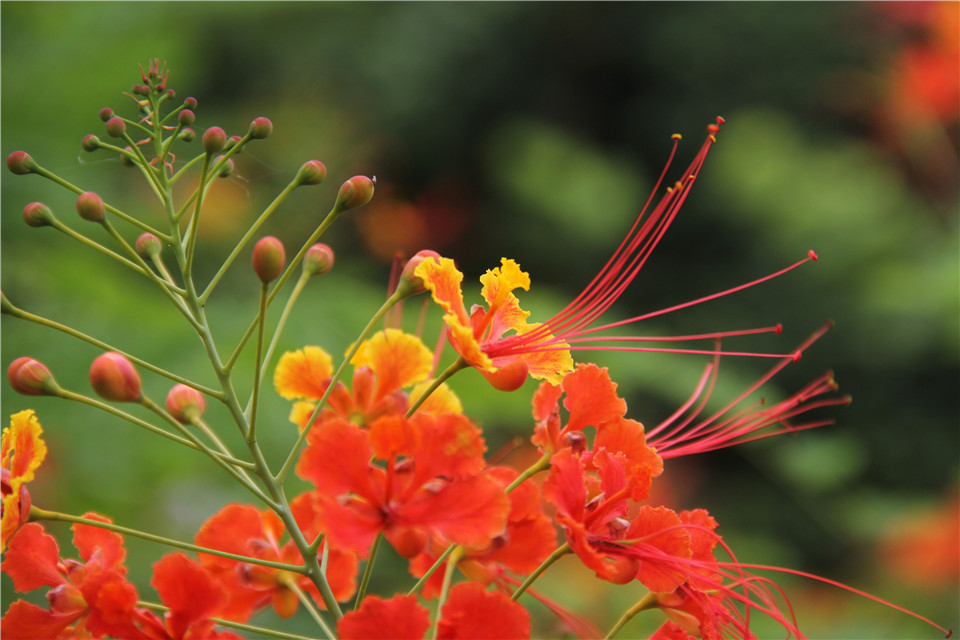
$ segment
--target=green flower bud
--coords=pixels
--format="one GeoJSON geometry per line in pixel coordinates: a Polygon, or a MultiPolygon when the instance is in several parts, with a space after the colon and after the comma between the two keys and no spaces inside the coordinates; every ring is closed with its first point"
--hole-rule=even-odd
{"type": "Polygon", "coordinates": [[[80,216],[86,220],[93,222],[100,222],[104,220],[105,216],[105,207],[103,202],[99,195],[93,192],[85,192],[79,196],[76,202],[76,209],[80,216]]]}
{"type": "Polygon", "coordinates": [[[285,250],[281,241],[274,236],[266,236],[257,241],[253,250],[252,261],[253,269],[262,282],[267,283],[277,278],[283,270],[285,263],[285,250]]]}
{"type": "Polygon", "coordinates": [[[179,112],[178,116],[178,120],[180,124],[185,126],[192,124],[195,120],[195,115],[193,111],[189,109],[184,109],[179,112]]]}
{"type": "Polygon", "coordinates": [[[303,260],[303,272],[309,275],[321,275],[331,270],[334,264],[335,255],[332,249],[327,245],[323,243],[318,243],[311,246],[307,251],[303,260]]]}
{"type": "Polygon", "coordinates": [[[195,131],[193,129],[184,127],[178,135],[179,139],[185,142],[191,142],[195,139],[196,135],[195,131]]]}
{"type": "Polygon", "coordinates": [[[254,139],[263,139],[269,136],[273,130],[273,124],[267,117],[259,117],[252,120],[249,130],[250,136],[254,139]]]}
{"type": "Polygon", "coordinates": [[[85,151],[91,152],[96,151],[99,147],[99,138],[93,134],[89,134],[83,138],[81,143],[82,147],[85,151]]]}
{"type": "Polygon", "coordinates": [[[198,104],[197,100],[193,97],[187,97],[184,101],[184,106],[188,109],[195,110],[198,104]]]}
{"type": "Polygon", "coordinates": [[[10,171],[17,175],[24,175],[36,171],[37,165],[30,155],[23,151],[15,151],[8,155],[7,160],[7,166],[10,171]]]}
{"type": "Polygon", "coordinates": [[[327,170],[324,164],[317,160],[311,160],[302,165],[297,175],[297,183],[300,185],[315,185],[321,183],[325,178],[327,174],[327,170]]]}
{"type": "Polygon", "coordinates": [[[365,176],[354,176],[343,183],[339,191],[336,203],[335,208],[339,210],[344,210],[358,207],[364,205],[372,199],[374,191],[374,182],[369,178],[365,176]]]}
{"type": "Polygon", "coordinates": [[[105,123],[115,116],[113,109],[106,107],[101,109],[99,113],[99,118],[105,123]]]}
{"type": "Polygon", "coordinates": [[[111,137],[118,138],[122,137],[125,131],[126,125],[122,118],[115,116],[107,120],[105,127],[107,132],[111,137]]]}
{"type": "Polygon", "coordinates": [[[56,221],[51,209],[41,202],[34,202],[27,205],[23,211],[23,217],[25,222],[32,227],[36,227],[51,226],[56,221]]]}
{"type": "Polygon", "coordinates": [[[120,402],[132,402],[140,399],[142,391],[140,376],[137,371],[127,357],[117,352],[107,352],[97,357],[93,362],[90,369],[90,381],[96,393],[105,399],[120,402]]]}
{"type": "Polygon", "coordinates": [[[205,150],[208,154],[214,154],[220,151],[225,146],[227,139],[226,134],[222,128],[215,126],[207,129],[202,138],[202,143],[205,150]]]}

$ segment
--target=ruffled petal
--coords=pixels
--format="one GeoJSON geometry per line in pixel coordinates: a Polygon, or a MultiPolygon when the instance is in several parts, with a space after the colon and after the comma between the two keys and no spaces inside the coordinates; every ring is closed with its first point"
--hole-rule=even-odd
{"type": "Polygon", "coordinates": [[[529,612],[520,604],[511,600],[509,596],[497,591],[487,591],[481,585],[474,583],[461,583],[451,589],[448,600],[442,608],[437,637],[444,640],[463,639],[488,640],[511,640],[530,637],[531,627],[529,612]]]}
{"type": "Polygon", "coordinates": [[[11,478],[19,478],[23,482],[31,482],[34,477],[34,471],[42,462],[47,452],[46,444],[41,437],[42,428],[33,410],[28,409],[12,415],[10,426],[4,429],[0,446],[0,466],[9,470],[11,478]]]}
{"type": "Polygon", "coordinates": [[[372,595],[365,598],[360,608],[354,611],[346,613],[339,621],[337,627],[337,636],[342,640],[422,640],[430,625],[428,610],[418,603],[415,596],[396,596],[388,600],[372,595]]]}
{"type": "Polygon", "coordinates": [[[377,398],[422,381],[428,376],[433,367],[433,354],[418,337],[395,329],[386,329],[375,334],[369,339],[361,344],[351,362],[355,367],[368,366],[377,376],[377,398]]]}
{"type": "Polygon", "coordinates": [[[64,583],[65,579],[58,570],[59,556],[59,548],[54,538],[44,532],[43,527],[37,523],[28,523],[23,525],[13,537],[0,568],[5,573],[9,575],[17,592],[24,593],[46,586],[54,587],[64,583]]]}
{"type": "Polygon", "coordinates": [[[577,369],[563,378],[562,387],[566,395],[563,404],[569,413],[566,429],[580,430],[589,425],[597,427],[616,418],[622,417],[627,409],[625,401],[617,395],[617,386],[609,377],[608,370],[591,363],[577,365],[577,369]]]}
{"type": "Polygon", "coordinates": [[[321,398],[326,390],[326,381],[333,375],[332,357],[322,348],[315,346],[307,346],[302,349],[284,353],[277,364],[274,374],[274,384],[278,393],[285,399],[303,398],[317,400],[321,398]]]}
{"type": "MultiPolygon", "coordinates": [[[[71,527],[74,533],[73,542],[83,560],[88,562],[98,554],[101,569],[112,569],[121,565],[125,559],[126,552],[122,535],[106,529],[91,525],[75,524],[71,527]]],[[[106,523],[112,523],[111,519],[91,512],[83,514],[85,518],[106,523]]]]}
{"type": "Polygon", "coordinates": [[[153,577],[150,584],[158,591],[161,601],[171,609],[166,616],[168,629],[174,638],[181,638],[191,626],[203,622],[217,613],[225,600],[225,591],[203,567],[179,551],[163,557],[154,566],[153,577]]]}

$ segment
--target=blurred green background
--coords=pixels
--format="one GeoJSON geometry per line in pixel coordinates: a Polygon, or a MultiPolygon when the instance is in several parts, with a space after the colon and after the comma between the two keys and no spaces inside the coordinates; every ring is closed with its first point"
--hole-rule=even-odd
{"type": "MultiPolygon", "coordinates": [[[[335,270],[308,287],[280,343],[283,350],[315,343],[341,355],[385,296],[392,254],[432,247],[457,260],[476,301],[479,275],[509,255],[530,272],[534,287],[521,301],[541,319],[560,309],[601,267],[645,199],[669,151],[671,133],[684,134],[673,176],[691,159],[716,114],[727,120],[683,212],[613,314],[627,317],[705,295],[774,271],[817,249],[820,261],[752,290],[630,328],[647,336],[785,324],[784,336],[727,345],[786,352],[829,318],[838,325],[763,393],[774,399],[831,368],[853,405],[829,410],[838,423],[829,428],[668,463],[660,498],[673,508],[708,508],[741,561],[787,566],[845,581],[958,629],[958,382],[958,192],[957,3],[630,3],[2,3],[2,154],[25,149],[44,166],[130,212],[158,220],[155,202],[137,174],[104,152],[83,153],[79,140],[89,132],[105,136],[97,113],[105,105],[132,117],[133,103],[121,94],[139,80],[138,63],[165,59],[178,97],[197,97],[197,132],[215,124],[240,135],[257,115],[271,117],[276,132],[238,157],[235,175],[217,184],[205,216],[200,280],[211,275],[247,226],[309,158],[327,163],[327,183],[296,191],[264,229],[294,248],[315,228],[347,176],[376,174],[378,193],[369,207],[344,216],[324,239],[338,252],[335,270]]],[[[28,201],[43,200],[69,225],[101,238],[72,214],[74,195],[37,177],[2,172],[2,288],[17,306],[73,326],[166,367],[212,385],[199,344],[153,287],[50,229],[28,228],[19,214],[28,201]]],[[[120,523],[186,539],[224,502],[247,499],[201,456],[182,452],[93,409],[18,395],[3,385],[3,413],[36,408],[51,451],[30,493],[44,509],[107,514],[120,523]]],[[[833,588],[783,576],[803,630],[812,638],[935,638],[938,632],[894,611],[833,588]]],[[[636,419],[655,425],[688,396],[705,361],[696,355],[580,354],[609,367],[636,419]]],[[[83,392],[96,349],[39,327],[3,317],[2,361],[28,354],[46,363],[64,386],[83,392]]],[[[469,413],[485,427],[491,452],[530,430],[530,383],[515,394],[495,393],[468,371],[453,381],[469,413]]],[[[543,590],[606,627],[643,594],[640,586],[593,585],[571,561],[552,570],[541,583],[543,590]]],[[[229,352],[255,312],[257,286],[245,253],[211,300],[209,315],[229,352]]],[[[286,404],[267,387],[261,427],[275,460],[295,438],[286,404]]],[[[762,374],[767,361],[727,359],[716,402],[762,374]]],[[[149,567],[165,550],[129,539],[132,575],[148,598],[149,567]]],[[[645,637],[661,620],[656,612],[634,620],[621,637],[645,637]]],[[[145,375],[145,390],[159,401],[169,388],[165,380],[145,375]]],[[[439,320],[434,309],[423,335],[433,345],[439,320]]],[[[4,609],[16,596],[3,576],[4,609]]],[[[228,427],[224,415],[211,408],[210,421],[228,427]]],[[[551,635],[546,614],[538,632],[551,635]]],[[[412,330],[418,304],[406,314],[412,330]]]]}

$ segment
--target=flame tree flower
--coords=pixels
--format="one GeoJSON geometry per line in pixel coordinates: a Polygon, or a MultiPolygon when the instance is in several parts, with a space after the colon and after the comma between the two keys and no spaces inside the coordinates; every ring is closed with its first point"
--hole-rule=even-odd
{"type": "Polygon", "coordinates": [[[0,447],[0,486],[2,490],[2,518],[0,518],[0,552],[5,551],[10,538],[27,519],[31,504],[30,496],[25,484],[33,480],[35,471],[46,457],[47,447],[41,436],[42,428],[33,410],[24,410],[11,416],[10,426],[3,431],[0,447]]]}
{"type": "MultiPolygon", "coordinates": [[[[448,339],[465,364],[477,369],[497,388],[510,391],[519,387],[528,375],[555,384],[574,367],[569,351],[578,349],[599,350],[663,351],[687,353],[710,353],[699,349],[625,346],[621,343],[693,340],[779,331],[779,326],[666,338],[604,336],[599,333],[733,293],[778,276],[817,257],[812,251],[802,260],[773,274],[702,298],[616,322],[595,326],[600,318],[626,290],[673,221],[690,192],[723,120],[718,117],[716,123],[708,126],[708,135],[699,152],[680,178],[651,209],[651,204],[674,157],[680,136],[676,134],[668,160],[650,196],[628,232],[606,264],[581,293],[561,311],[543,323],[527,323],[528,314],[511,291],[530,288],[530,278],[515,261],[503,257],[500,267],[488,271],[481,279],[487,309],[475,305],[468,315],[464,305],[461,284],[463,277],[450,259],[424,260],[414,271],[443,310],[448,339]]],[[[766,354],[729,352],[733,355],[770,356],[766,354]]]]}

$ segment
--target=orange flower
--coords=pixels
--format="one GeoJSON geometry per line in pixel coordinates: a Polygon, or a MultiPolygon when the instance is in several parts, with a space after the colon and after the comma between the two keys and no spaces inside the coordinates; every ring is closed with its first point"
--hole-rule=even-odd
{"type": "Polygon", "coordinates": [[[32,410],[25,410],[11,416],[11,426],[3,430],[2,443],[0,447],[0,467],[2,494],[2,518],[0,518],[0,552],[4,551],[10,538],[27,519],[31,503],[25,484],[33,480],[35,471],[46,457],[47,447],[41,436],[42,428],[32,410]]]}
{"type": "MultiPolygon", "coordinates": [[[[433,354],[419,338],[396,329],[386,329],[375,334],[360,345],[351,362],[355,368],[351,391],[340,381],[330,394],[325,408],[317,419],[321,422],[335,415],[360,425],[367,425],[379,416],[404,414],[411,400],[422,394],[433,367],[433,354]],[[403,390],[412,387],[409,393],[403,390]]],[[[304,399],[294,404],[290,419],[302,427],[314,412],[317,403],[326,393],[333,375],[333,361],[330,355],[320,347],[308,346],[300,350],[284,353],[275,370],[274,383],[281,396],[288,399],[304,399]]],[[[460,413],[462,409],[458,398],[445,385],[441,385],[420,408],[419,412],[436,413],[460,413]]]]}

